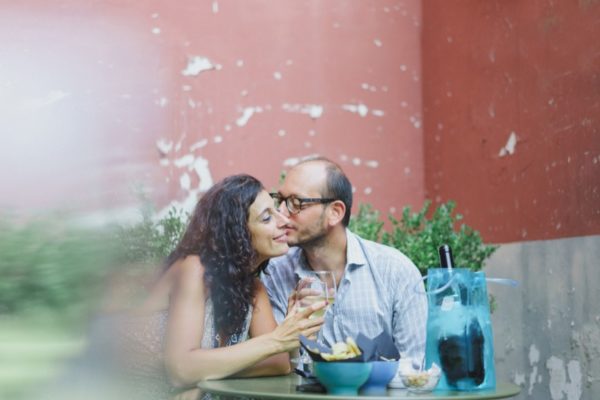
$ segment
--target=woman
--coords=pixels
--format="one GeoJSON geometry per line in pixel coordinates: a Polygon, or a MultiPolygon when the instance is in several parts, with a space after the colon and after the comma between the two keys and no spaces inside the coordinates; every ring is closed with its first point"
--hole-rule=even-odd
{"type": "Polygon", "coordinates": [[[129,331],[127,348],[130,353],[128,361],[143,379],[138,386],[160,397],[194,386],[200,380],[225,378],[232,375],[243,377],[284,374],[290,371],[288,352],[299,347],[299,335],[309,336],[317,332],[324,318],[307,319],[313,312],[324,307],[324,302],[301,312],[291,312],[281,325],[276,325],[267,293],[257,277],[270,258],[284,254],[288,249],[284,227],[288,220],[274,207],[274,201],[259,181],[248,175],[236,175],[227,178],[214,185],[199,201],[181,240],[167,260],[167,268],[143,305],[141,323],[129,331]]]}

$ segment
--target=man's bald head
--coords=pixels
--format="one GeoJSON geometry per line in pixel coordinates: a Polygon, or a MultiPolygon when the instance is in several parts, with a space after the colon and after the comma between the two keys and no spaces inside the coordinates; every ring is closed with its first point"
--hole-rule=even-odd
{"type": "Polygon", "coordinates": [[[346,211],[342,223],[346,228],[349,224],[353,199],[352,192],[352,186],[349,180],[339,165],[327,158],[319,156],[303,160],[291,169],[290,172],[296,169],[311,170],[316,174],[324,171],[324,182],[322,182],[321,195],[324,198],[331,198],[342,201],[346,207],[346,211]]]}

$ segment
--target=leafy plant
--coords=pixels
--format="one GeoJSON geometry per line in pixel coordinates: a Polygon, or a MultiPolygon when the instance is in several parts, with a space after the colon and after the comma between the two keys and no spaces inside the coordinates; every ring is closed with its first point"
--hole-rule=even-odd
{"type": "Polygon", "coordinates": [[[114,264],[115,248],[111,233],[106,230],[92,230],[73,227],[62,217],[46,217],[28,221],[19,221],[4,217],[0,221],[0,274],[0,314],[15,313],[38,309],[62,310],[75,315],[80,315],[88,312],[101,293],[101,279],[114,264]]]}
{"type": "Polygon", "coordinates": [[[46,310],[72,314],[74,318],[91,313],[106,293],[107,286],[114,285],[114,277],[134,279],[153,275],[157,267],[174,248],[185,228],[187,217],[185,213],[174,208],[169,210],[165,217],[155,220],[151,209],[147,206],[142,212],[142,222],[128,226],[116,226],[92,229],[79,227],[67,216],[46,216],[25,221],[21,221],[4,216],[0,217],[0,297],[0,314],[13,314],[37,310],[46,310]]]}
{"type": "Polygon", "coordinates": [[[462,219],[462,215],[455,213],[456,204],[452,201],[439,205],[429,219],[430,201],[426,201],[420,211],[412,212],[408,206],[404,208],[400,219],[389,216],[392,227],[391,232],[383,230],[384,223],[379,219],[379,213],[369,205],[361,204],[357,215],[352,218],[349,228],[362,237],[385,244],[398,249],[413,261],[424,276],[429,267],[434,267],[439,265],[437,249],[441,244],[448,244],[452,247],[456,266],[479,270],[484,266],[485,261],[498,247],[484,244],[479,233],[463,223],[457,226],[462,219]]]}
{"type": "Polygon", "coordinates": [[[182,210],[172,207],[163,218],[155,219],[153,215],[153,209],[147,206],[142,209],[142,221],[133,225],[123,226],[117,227],[117,236],[122,247],[122,253],[126,262],[148,264],[154,264],[161,263],[170,253],[175,247],[182,235],[185,229],[189,215],[182,210]]]}
{"type": "Polygon", "coordinates": [[[350,218],[349,229],[353,232],[365,239],[377,242],[380,241],[384,221],[380,221],[380,213],[374,209],[370,204],[360,204],[358,214],[350,218]]]}

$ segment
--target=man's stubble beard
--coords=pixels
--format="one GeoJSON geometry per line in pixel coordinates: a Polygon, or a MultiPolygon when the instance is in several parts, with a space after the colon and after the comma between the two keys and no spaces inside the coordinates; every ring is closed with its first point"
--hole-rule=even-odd
{"type": "Polygon", "coordinates": [[[328,233],[326,227],[323,227],[325,212],[323,212],[320,217],[316,225],[321,228],[315,233],[304,239],[300,239],[295,243],[287,243],[291,247],[300,247],[301,249],[310,251],[312,249],[322,247],[326,244],[327,240],[327,235],[328,233]]]}

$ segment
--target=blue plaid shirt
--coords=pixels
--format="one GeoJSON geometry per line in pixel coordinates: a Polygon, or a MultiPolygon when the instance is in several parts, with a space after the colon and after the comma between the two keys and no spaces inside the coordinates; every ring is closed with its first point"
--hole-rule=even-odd
{"type": "MultiPolygon", "coordinates": [[[[426,333],[427,307],[427,300],[419,271],[410,259],[396,249],[363,239],[346,229],[347,240],[346,267],[341,281],[338,286],[334,305],[325,313],[325,322],[318,335],[327,344],[343,341],[349,336],[355,338],[361,333],[368,337],[374,337],[384,331],[391,335],[402,357],[411,357],[420,361],[424,357],[426,333]]],[[[287,309],[287,299],[300,279],[311,274],[302,250],[298,247],[294,247],[285,255],[271,259],[266,271],[261,278],[268,292],[277,322],[280,323],[285,317],[287,309]]]]}

